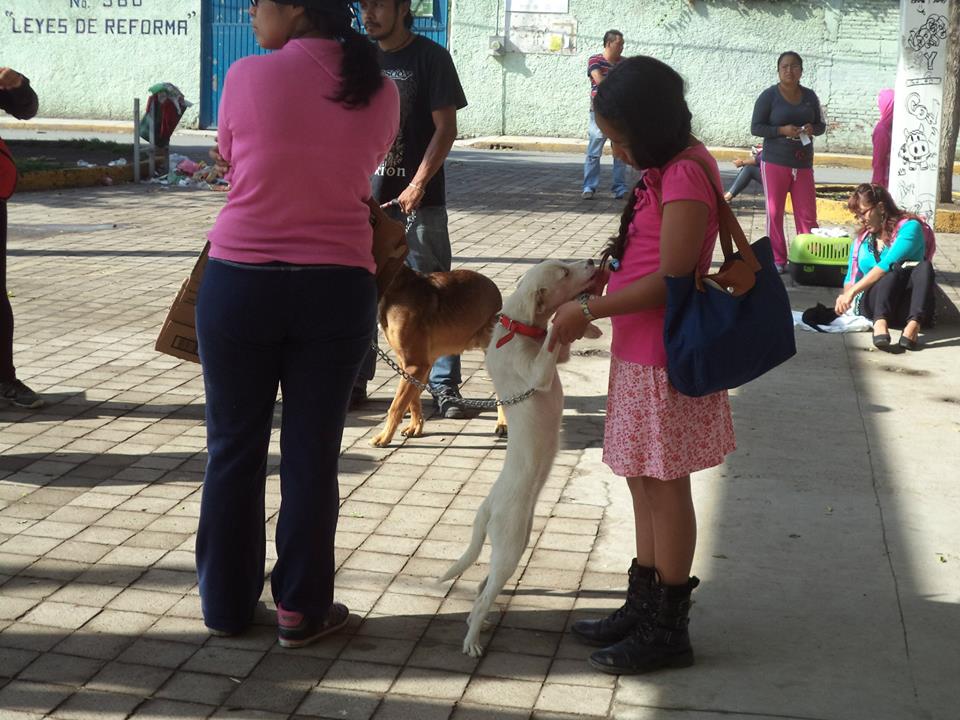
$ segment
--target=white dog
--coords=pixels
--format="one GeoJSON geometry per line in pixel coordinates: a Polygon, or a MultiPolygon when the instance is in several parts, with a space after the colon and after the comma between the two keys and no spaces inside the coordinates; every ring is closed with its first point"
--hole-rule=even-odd
{"type": "MultiPolygon", "coordinates": [[[[559,344],[550,352],[547,324],[558,307],[587,290],[592,284],[596,270],[592,260],[569,263],[552,260],[534,266],[523,277],[516,292],[504,302],[502,315],[487,349],[485,362],[499,398],[510,398],[532,389],[536,391],[529,398],[505,408],[509,437],[504,466],[496,482],[476,513],[471,543],[462,556],[441,578],[441,582],[459,575],[476,560],[488,534],[492,549],[489,574],[479,585],[478,595],[468,620],[469,629],[463,644],[463,652],[474,657],[482,655],[479,636],[488,611],[517,566],[529,540],[536,501],[552,467],[558,447],[564,400],[556,365],[569,358],[569,346],[559,344]]],[[[599,337],[600,330],[590,324],[588,337],[599,337]]]]}

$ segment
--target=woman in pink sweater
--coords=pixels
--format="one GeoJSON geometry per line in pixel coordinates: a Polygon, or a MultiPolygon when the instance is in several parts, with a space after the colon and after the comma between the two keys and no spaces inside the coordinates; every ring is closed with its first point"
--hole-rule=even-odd
{"type": "Polygon", "coordinates": [[[268,457],[278,387],[283,391],[279,466],[281,501],[276,530],[277,560],[271,574],[272,594],[277,606],[279,643],[289,648],[305,645],[347,623],[348,608],[333,601],[334,539],[338,515],[338,458],[350,391],[377,321],[370,215],[364,200],[370,196],[369,180],[391,146],[399,123],[399,97],[394,83],[382,77],[373,45],[351,28],[350,0],[255,0],[250,11],[259,44],[275,53],[241,59],[227,73],[221,101],[217,146],[232,175],[232,191],[209,236],[211,251],[197,305],[197,330],[205,385],[208,455],[196,550],[203,616],[213,634],[237,634],[249,627],[263,587],[265,555],[264,500],[266,471],[276,472],[278,461],[268,457]]]}
{"type": "Polygon", "coordinates": [[[892,129],[894,109],[894,91],[890,89],[883,89],[878,94],[877,103],[880,117],[874,129],[872,136],[873,149],[872,164],[873,173],[871,183],[887,188],[889,183],[889,173],[892,138],[892,129]]]}

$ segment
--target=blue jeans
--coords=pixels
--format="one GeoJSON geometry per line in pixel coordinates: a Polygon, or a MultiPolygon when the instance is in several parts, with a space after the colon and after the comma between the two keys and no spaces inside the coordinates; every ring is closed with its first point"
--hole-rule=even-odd
{"type": "Polygon", "coordinates": [[[759,165],[743,165],[740,169],[733,183],[728,191],[732,195],[731,199],[737,196],[753,181],[759,184],[762,192],[763,185],[762,176],[759,165]]]}
{"type": "Polygon", "coordinates": [[[279,386],[283,395],[280,440],[280,478],[282,498],[276,533],[278,559],[270,576],[274,601],[313,618],[323,618],[333,603],[334,541],[339,507],[338,460],[350,392],[370,340],[377,310],[374,277],[364,269],[341,267],[301,267],[286,265],[242,265],[212,260],[207,265],[198,298],[196,321],[205,388],[208,458],[203,487],[196,552],[202,610],[208,627],[234,633],[248,627],[263,588],[265,555],[264,494],[269,442],[279,386]]]}
{"type": "MultiPolygon", "coordinates": [[[[409,216],[405,216],[394,206],[386,211],[392,218],[406,222],[407,230],[406,237],[409,248],[407,264],[415,270],[426,273],[451,270],[452,264],[452,253],[448,230],[448,219],[446,206],[420,207],[409,216]]],[[[432,388],[458,388],[462,381],[460,355],[450,355],[438,358],[432,367],[428,382],[432,388]]],[[[358,378],[362,383],[374,378],[377,354],[371,349],[364,361],[358,378]]]]}
{"type": "MultiPolygon", "coordinates": [[[[594,112],[591,110],[589,115],[588,144],[584,166],[583,191],[596,192],[600,178],[600,166],[603,148],[607,139],[596,124],[594,112]]],[[[625,164],[614,156],[613,163],[613,184],[611,189],[614,195],[622,195],[626,193],[627,189],[625,177],[625,164]]]]}

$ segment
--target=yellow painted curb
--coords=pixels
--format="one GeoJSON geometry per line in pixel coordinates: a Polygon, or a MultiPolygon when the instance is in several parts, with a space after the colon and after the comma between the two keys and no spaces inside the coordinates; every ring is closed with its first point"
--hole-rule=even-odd
{"type": "MultiPolygon", "coordinates": [[[[832,194],[841,193],[848,196],[854,191],[855,185],[817,185],[817,195],[816,204],[818,221],[831,223],[839,225],[853,225],[854,220],[847,206],[847,199],[835,199],[821,196],[828,193],[832,194]]],[[[938,205],[934,230],[938,232],[951,233],[960,233],[960,207],[952,207],[942,204],[938,205]]],[[[793,213],[792,198],[787,195],[785,209],[787,213],[793,213]]]]}
{"type": "MultiPolygon", "coordinates": [[[[133,165],[129,165],[122,167],[114,167],[100,166],[89,168],[63,168],[51,170],[34,171],[23,174],[20,178],[17,185],[17,192],[24,192],[45,191],[96,186],[104,184],[104,178],[109,178],[113,183],[133,181],[133,165]]],[[[147,164],[142,164],[142,175],[146,178],[149,171],[147,164]]]]}
{"type": "MultiPolygon", "coordinates": [[[[473,149],[494,150],[507,150],[537,152],[569,153],[584,154],[588,143],[581,139],[549,139],[527,138],[520,136],[491,136],[473,139],[458,140],[457,147],[473,149]]],[[[872,160],[871,156],[821,152],[814,155],[814,165],[824,167],[839,167],[872,170],[872,160]]],[[[708,147],[715,160],[730,162],[737,158],[746,159],[750,157],[750,150],[738,148],[708,147]]],[[[960,160],[955,165],[955,173],[960,174],[960,160]]],[[[605,143],[604,154],[610,154],[609,145],[605,143]]]]}

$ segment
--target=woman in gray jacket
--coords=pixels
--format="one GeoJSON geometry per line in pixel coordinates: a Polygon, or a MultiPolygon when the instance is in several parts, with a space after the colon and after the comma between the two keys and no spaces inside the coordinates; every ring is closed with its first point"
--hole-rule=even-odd
{"type": "Polygon", "coordinates": [[[784,273],[787,261],[787,252],[783,226],[786,196],[791,195],[797,233],[809,233],[817,224],[813,166],[814,148],[813,137],[825,133],[825,125],[819,99],[814,91],[799,84],[803,69],[803,61],[795,51],[781,53],[777,63],[779,82],[763,91],[755,103],[751,127],[752,134],[763,138],[761,170],[766,198],[767,228],[778,270],[784,273]]]}

